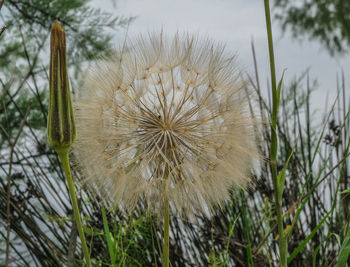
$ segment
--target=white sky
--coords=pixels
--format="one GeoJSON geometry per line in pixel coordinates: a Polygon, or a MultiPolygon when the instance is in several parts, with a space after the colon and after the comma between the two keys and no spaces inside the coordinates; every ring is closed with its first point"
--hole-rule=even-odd
{"type": "MultiPolygon", "coordinates": [[[[111,0],[92,0],[91,5],[113,13],[128,16],[137,16],[136,20],[130,25],[129,35],[162,28],[169,33],[184,30],[201,34],[227,44],[227,49],[237,52],[240,68],[253,75],[253,62],[251,50],[251,39],[254,38],[261,84],[266,91],[266,80],[269,74],[269,66],[263,0],[130,0],[117,0],[115,9],[111,0]]],[[[336,58],[331,58],[326,50],[316,41],[311,41],[305,38],[302,42],[292,39],[290,32],[282,35],[277,21],[273,25],[277,79],[281,74],[283,69],[287,68],[285,79],[286,83],[310,67],[310,80],[317,79],[320,85],[318,90],[312,96],[313,108],[324,109],[327,93],[329,93],[329,104],[333,101],[336,95],[336,74],[341,72],[343,67],[345,73],[345,77],[349,76],[350,68],[350,55],[336,58]]],[[[119,32],[119,36],[116,36],[116,40],[125,38],[125,32],[119,32]]]]}

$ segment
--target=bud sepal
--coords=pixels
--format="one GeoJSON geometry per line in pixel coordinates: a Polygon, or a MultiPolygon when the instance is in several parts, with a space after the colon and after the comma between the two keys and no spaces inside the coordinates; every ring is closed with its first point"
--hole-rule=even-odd
{"type": "Polygon", "coordinates": [[[48,141],[58,154],[68,151],[72,145],[76,137],[76,130],[70,93],[69,82],[67,71],[66,54],[66,38],[64,29],[57,20],[52,24],[51,33],[50,57],[49,88],[50,86],[49,108],[47,130],[48,141]]]}

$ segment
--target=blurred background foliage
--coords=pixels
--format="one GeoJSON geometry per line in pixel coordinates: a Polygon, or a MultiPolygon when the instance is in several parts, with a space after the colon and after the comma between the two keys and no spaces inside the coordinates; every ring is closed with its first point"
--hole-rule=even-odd
{"type": "MultiPolygon", "coordinates": [[[[85,0],[5,0],[1,10],[0,27],[7,25],[0,38],[0,264],[5,257],[7,216],[6,207],[8,198],[7,185],[11,178],[11,205],[10,266],[82,266],[82,253],[63,174],[56,155],[48,145],[46,139],[46,123],[48,96],[49,33],[52,20],[59,19],[67,31],[68,62],[73,93],[79,85],[79,74],[90,61],[102,55],[108,55],[113,46],[112,37],[118,30],[129,25],[134,18],[113,15],[90,7],[85,0]],[[31,102],[29,116],[24,116],[31,102]],[[23,129],[19,126],[25,121],[23,129]]],[[[294,228],[289,234],[289,266],[333,266],[338,262],[349,234],[349,190],[350,176],[349,155],[350,103],[345,84],[345,75],[340,75],[334,88],[338,93],[338,99],[321,111],[316,111],[321,120],[315,120],[315,112],[310,105],[312,94],[318,87],[306,72],[289,84],[283,86],[280,112],[278,122],[279,147],[277,164],[280,172],[293,151],[286,173],[286,182],[283,198],[283,211],[286,230],[294,228]]],[[[231,203],[209,219],[199,216],[190,221],[173,214],[171,220],[170,260],[173,266],[276,266],[278,261],[277,231],[273,201],[273,188],[268,160],[252,171],[253,181],[248,191],[234,191],[231,203]]],[[[123,211],[108,211],[104,219],[102,215],[102,201],[92,195],[83,185],[76,183],[86,233],[95,266],[160,266],[162,226],[152,214],[146,214],[141,203],[130,217],[125,217],[123,211]],[[112,260],[107,240],[112,243],[116,258],[112,260]]],[[[276,13],[284,28],[291,26],[296,34],[305,33],[314,38],[318,38],[332,51],[346,51],[350,39],[348,16],[341,16],[339,9],[343,12],[350,8],[347,1],[304,1],[305,6],[293,6],[295,1],[275,0],[276,13]]],[[[271,113],[271,102],[261,91],[269,89],[261,88],[257,66],[254,77],[247,76],[250,89],[255,91],[254,97],[250,99],[253,115],[268,120],[271,113]]],[[[258,129],[260,148],[264,157],[269,158],[270,128],[266,125],[258,129]]],[[[254,48],[252,44],[252,61],[257,65],[254,48]]],[[[77,180],[83,178],[75,171],[74,176],[77,180]]]]}
{"type": "Polygon", "coordinates": [[[295,37],[299,37],[301,39],[306,36],[310,39],[315,39],[320,41],[331,54],[349,52],[350,40],[350,1],[342,0],[307,0],[301,1],[297,0],[274,0],[275,6],[276,17],[281,23],[283,29],[290,28],[295,37]]]}

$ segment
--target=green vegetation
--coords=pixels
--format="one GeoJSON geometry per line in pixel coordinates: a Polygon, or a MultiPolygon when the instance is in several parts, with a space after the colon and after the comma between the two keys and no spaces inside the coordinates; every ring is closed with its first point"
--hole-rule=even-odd
{"type": "MultiPolygon", "coordinates": [[[[193,223],[173,215],[170,224],[169,260],[172,266],[284,266],[289,266],[350,266],[350,110],[349,96],[345,86],[345,74],[341,75],[334,89],[338,91],[338,97],[321,111],[314,111],[309,102],[317,88],[317,84],[307,71],[288,84],[280,82],[272,76],[272,87],[268,90],[261,86],[256,66],[256,76],[246,78],[255,94],[248,94],[252,115],[273,123],[263,125],[256,129],[263,158],[270,159],[272,154],[276,161],[263,160],[252,173],[253,181],[248,190],[232,193],[232,202],[208,219],[199,215],[193,223]],[[264,97],[263,90],[272,91],[271,98],[264,97]]],[[[82,266],[84,257],[63,172],[57,156],[49,146],[46,137],[48,102],[48,73],[49,59],[47,51],[51,23],[57,18],[64,24],[67,34],[67,55],[73,95],[74,89],[78,84],[81,67],[92,59],[110,53],[112,35],[106,31],[126,27],[131,22],[131,18],[115,17],[89,7],[84,0],[57,1],[43,0],[6,0],[2,8],[2,22],[7,26],[0,38],[0,264],[5,263],[8,218],[10,214],[9,266],[82,266]]],[[[75,188],[88,248],[93,266],[161,266],[163,227],[154,214],[146,214],[144,205],[140,203],[128,218],[122,210],[111,211],[105,208],[102,200],[92,194],[90,189],[78,182],[84,178],[74,167],[74,155],[71,155],[75,188]]],[[[323,26],[325,33],[339,28],[335,22],[331,28],[323,26]]],[[[252,62],[257,66],[254,44],[252,44],[252,62]]]]}
{"type": "Polygon", "coordinates": [[[321,42],[328,50],[331,54],[349,52],[348,48],[350,47],[350,1],[338,0],[307,0],[303,1],[285,0],[274,0],[276,11],[276,17],[282,24],[282,29],[290,28],[295,36],[300,38],[307,36],[311,39],[315,39],[321,42]]]}

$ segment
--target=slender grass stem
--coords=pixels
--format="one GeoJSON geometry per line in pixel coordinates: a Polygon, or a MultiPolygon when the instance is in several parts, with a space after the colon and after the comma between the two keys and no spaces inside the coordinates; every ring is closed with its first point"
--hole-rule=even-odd
{"type": "Polygon", "coordinates": [[[252,250],[250,238],[250,224],[249,220],[247,216],[247,212],[246,207],[247,209],[247,203],[244,195],[242,191],[241,190],[242,208],[242,213],[243,223],[245,231],[245,235],[247,240],[246,255],[247,253],[247,262],[249,267],[253,267],[254,266],[252,250]]]}
{"type": "Polygon", "coordinates": [[[163,250],[163,262],[162,266],[165,267],[169,267],[169,237],[170,219],[169,201],[168,196],[165,196],[164,199],[164,231],[163,250]]]}
{"type": "Polygon", "coordinates": [[[276,164],[277,153],[278,143],[276,129],[277,124],[278,102],[279,101],[278,97],[276,80],[276,76],[274,54],[272,33],[269,0],[264,0],[266,25],[268,42],[270,65],[271,78],[272,96],[272,105],[271,130],[271,139],[270,160],[270,164],[272,175],[274,189],[275,199],[275,206],[276,210],[279,239],[280,266],[287,266],[287,253],[288,249],[287,242],[287,238],[284,234],[283,220],[282,215],[282,201],[279,201],[279,188],[281,188],[278,183],[277,165],[276,164]]]}
{"type": "Polygon", "coordinates": [[[74,215],[76,222],[79,235],[81,240],[82,246],[83,251],[87,267],[91,267],[92,266],[90,260],[90,256],[85,237],[84,233],[81,219],[77,200],[70,168],[69,161],[69,152],[68,150],[58,153],[58,154],[62,164],[62,167],[65,173],[68,185],[69,192],[72,203],[74,215]]]}

